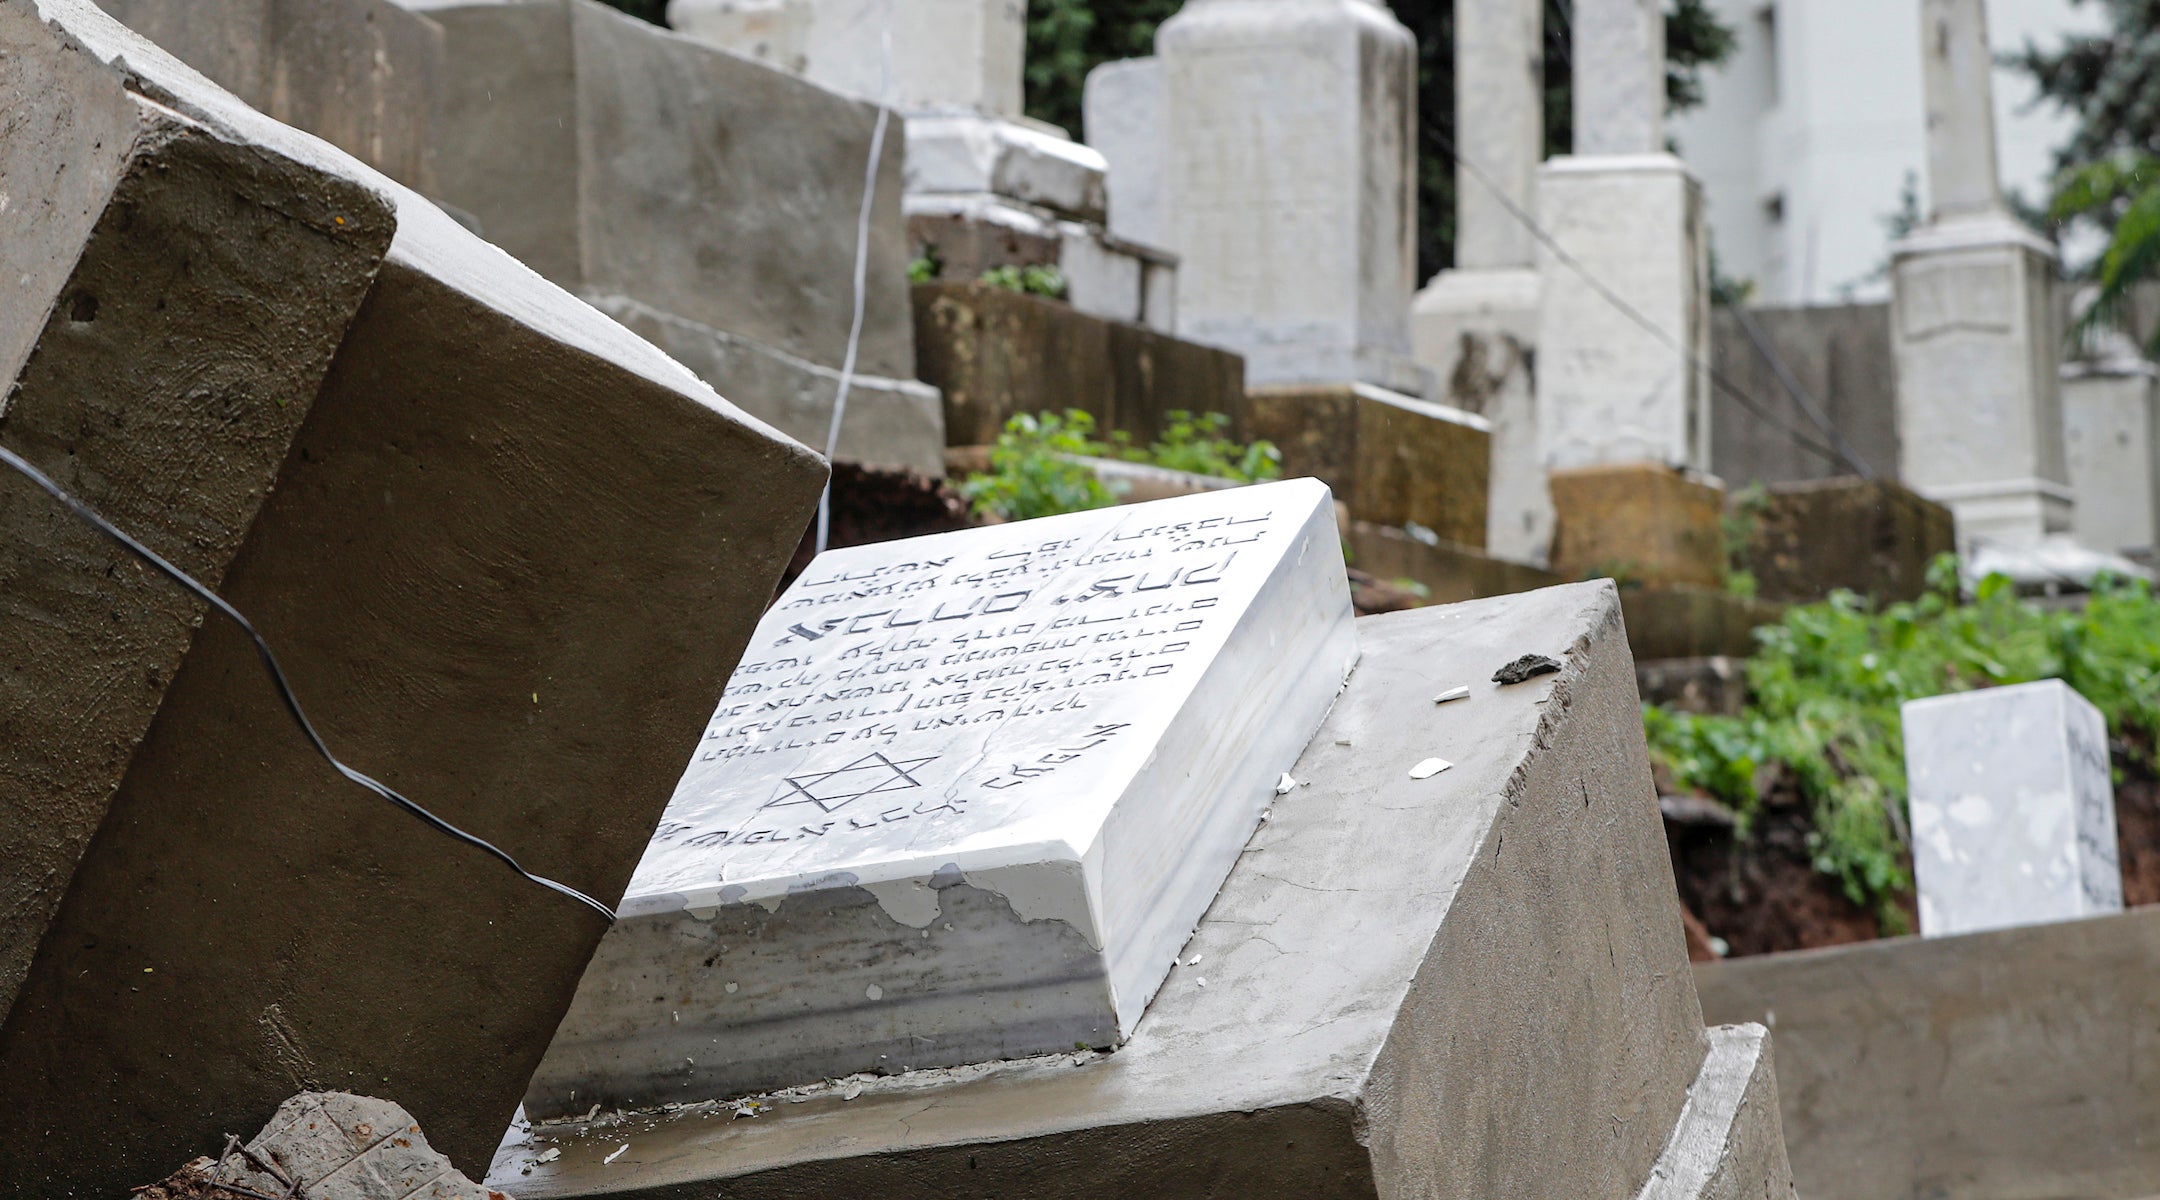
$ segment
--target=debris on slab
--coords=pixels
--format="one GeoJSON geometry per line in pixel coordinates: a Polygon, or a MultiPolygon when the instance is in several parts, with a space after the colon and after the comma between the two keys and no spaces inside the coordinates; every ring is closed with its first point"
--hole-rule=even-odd
{"type": "Polygon", "coordinates": [[[1440,758],[1434,757],[1422,760],[1412,767],[1409,773],[1413,779],[1427,779],[1451,768],[1453,763],[1440,758]]]}
{"type": "Polygon", "coordinates": [[[1520,683],[1537,676],[1561,671],[1561,663],[1547,656],[1538,654],[1525,654],[1498,669],[1492,677],[1493,682],[1505,685],[1520,683]]]}
{"type": "Polygon", "coordinates": [[[301,1093],[287,1100],[255,1139],[244,1144],[230,1136],[218,1157],[199,1157],[163,1181],[133,1193],[141,1200],[246,1200],[252,1196],[275,1200],[374,1200],[387,1195],[416,1200],[511,1200],[507,1194],[475,1184],[430,1147],[410,1113],[392,1102],[340,1092],[301,1093]]]}
{"type": "Polygon", "coordinates": [[[1298,786],[1298,781],[1287,773],[1283,773],[1276,786],[1275,791],[1277,795],[1286,795],[1298,786]]]}
{"type": "Polygon", "coordinates": [[[1436,696],[1434,700],[1434,704],[1444,704],[1456,700],[1467,698],[1471,694],[1468,685],[1460,685],[1445,691],[1436,696]]]}

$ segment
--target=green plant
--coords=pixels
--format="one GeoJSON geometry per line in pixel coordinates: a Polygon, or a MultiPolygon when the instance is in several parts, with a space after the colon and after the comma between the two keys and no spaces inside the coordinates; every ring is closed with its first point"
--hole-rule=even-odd
{"type": "Polygon", "coordinates": [[[941,266],[934,255],[927,252],[908,263],[907,276],[910,284],[920,284],[934,282],[941,274],[941,266]]]}
{"type": "Polygon", "coordinates": [[[1847,591],[1820,603],[1789,608],[1780,624],[1758,631],[1759,648],[1746,665],[1752,701],[1739,716],[1701,716],[1646,707],[1645,723],[1653,757],[1677,784],[1716,797],[1735,811],[1744,833],[1768,787],[1788,783],[1810,806],[1813,823],[1810,846],[1816,869],[1838,880],[1847,895],[1892,922],[1891,898],[1911,887],[1904,851],[1906,795],[1899,704],[1905,700],[1973,688],[2060,677],[2100,708],[2113,732],[2149,770],[2152,738],[2160,729],[2160,603],[2145,583],[2102,582],[2080,610],[2043,609],[2020,599],[2008,578],[1991,576],[1961,598],[1956,561],[1946,555],[1930,566],[1928,594],[1878,610],[1847,591]]]}
{"type": "Polygon", "coordinates": [[[1056,299],[1064,299],[1067,289],[1067,282],[1061,271],[1055,266],[1009,264],[985,270],[979,277],[979,282],[1013,291],[1056,299]]]}
{"type": "Polygon", "coordinates": [[[1115,505],[1117,497],[1086,464],[1073,459],[1094,453],[1094,417],[1081,410],[1067,410],[1064,414],[1016,415],[1008,420],[990,454],[990,471],[970,474],[959,487],[977,515],[1008,520],[1019,520],[1115,505]]]}
{"type": "Polygon", "coordinates": [[[1221,413],[1194,414],[1183,409],[1167,412],[1161,437],[1146,447],[1135,446],[1126,431],[1111,431],[1109,445],[1099,447],[1099,454],[1185,472],[1243,482],[1266,481],[1281,478],[1281,452],[1271,441],[1257,440],[1242,446],[1226,437],[1231,418],[1221,413]]]}
{"type": "Polygon", "coordinates": [[[1725,590],[1745,599],[1754,599],[1758,592],[1758,581],[1753,569],[1752,553],[1763,517],[1769,506],[1769,496],[1765,486],[1758,481],[1733,494],[1721,516],[1721,531],[1725,560],[1725,590]]]}

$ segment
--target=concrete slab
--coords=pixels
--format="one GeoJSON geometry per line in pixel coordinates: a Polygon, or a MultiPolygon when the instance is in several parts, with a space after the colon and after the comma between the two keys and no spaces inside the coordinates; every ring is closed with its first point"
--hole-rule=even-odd
{"type": "MultiPolygon", "coordinates": [[[[659,351],[469,234],[435,207],[323,143],[264,118],[79,0],[5,0],[10,27],[40,34],[51,20],[85,48],[85,64],[235,145],[259,144],[396,200],[396,235],[221,589],[273,642],[317,724],[340,753],[546,873],[606,899],[619,895],[670,788],[814,503],[824,472],[817,457],[728,405],[659,351]]],[[[244,639],[218,623],[197,634],[69,887],[0,1036],[0,1086],[12,1114],[0,1127],[0,1192],[46,1196],[115,1194],[169,1166],[178,1147],[215,1146],[225,1130],[255,1127],[308,1080],[393,1089],[452,1160],[474,1167],[494,1144],[600,936],[600,922],[333,776],[288,724],[244,639]]]]}
{"type": "Polygon", "coordinates": [[[1258,830],[1133,1038],[1114,1055],[1071,1055],[841,1087],[737,1121],[726,1107],[549,1128],[551,1162],[509,1146],[488,1181],[527,1200],[604,1194],[626,1200],[821,1194],[1090,1196],[1137,1191],[1164,1196],[1610,1196],[1636,1193],[1648,1180],[1706,1054],[1643,744],[1632,670],[1611,585],[1594,583],[1361,620],[1362,666],[1291,774],[1300,781],[1258,830]],[[1507,688],[1487,682],[1496,667],[1528,651],[1561,657],[1564,670],[1507,688]],[[1431,754],[1455,759],[1452,770],[1414,781],[1408,767],[1431,754]],[[1436,709],[1430,697],[1455,683],[1471,686],[1471,699],[1436,709]]]}
{"type": "Polygon", "coordinates": [[[1795,1194],[1782,1131],[1769,1031],[1759,1024],[1714,1027],[1708,1031],[1709,1049],[1685,1108],[1650,1179],[1637,1200],[1793,1200],[1795,1194]]]}
{"type": "MultiPolygon", "coordinates": [[[[0,222],[0,440],[183,569],[216,587],[252,525],[393,237],[391,203],[379,188],[291,157],[272,140],[227,137],[141,93],[25,3],[0,5],[0,222]]],[[[5,1017],[80,857],[195,635],[201,608],[12,472],[0,480],[0,775],[0,1019],[5,1017]]]]}

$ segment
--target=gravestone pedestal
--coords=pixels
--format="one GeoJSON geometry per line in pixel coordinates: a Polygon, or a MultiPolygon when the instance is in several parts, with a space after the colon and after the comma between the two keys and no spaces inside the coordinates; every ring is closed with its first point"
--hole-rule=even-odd
{"type": "Polygon", "coordinates": [[[2081,543],[2152,565],[2160,548],[2160,369],[2134,352],[2064,365],[2061,379],[2067,474],[2078,501],[2073,514],[2073,532],[2081,543]]]}
{"type": "Polygon", "coordinates": [[[2107,732],[2100,711],[2058,679],[1908,701],[1901,707],[1921,933],[1925,936],[1965,933],[2121,911],[2123,904],[2107,732]]]}
{"type": "Polygon", "coordinates": [[[1447,404],[1489,422],[1492,436],[1484,548],[1493,554],[1539,565],[1549,562],[1555,521],[1554,504],[1540,451],[1533,365],[1537,358],[1540,282],[1536,270],[1527,267],[1512,269],[1456,269],[1441,273],[1415,297],[1411,319],[1417,361],[1432,368],[1447,404]]]}
{"type": "Polygon", "coordinates": [[[1302,480],[859,547],[821,556],[767,614],[693,760],[525,1103],[534,1117],[722,1097],[866,1071],[896,1071],[1115,1044],[1129,1034],[1309,734],[1332,703],[1357,653],[1331,497],[1318,482],[1302,480]]]}

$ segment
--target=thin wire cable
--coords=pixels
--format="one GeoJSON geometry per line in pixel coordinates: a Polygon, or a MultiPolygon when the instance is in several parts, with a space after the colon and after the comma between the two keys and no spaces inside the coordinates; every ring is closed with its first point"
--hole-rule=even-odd
{"type": "Polygon", "coordinates": [[[527,871],[508,853],[476,835],[464,831],[378,781],[350,767],[334,756],[305,714],[285,674],[267,642],[244,615],[216,593],[113,524],[10,449],[0,445],[0,460],[27,478],[90,525],[231,621],[249,637],[285,708],[318,754],[346,779],[374,793],[443,834],[495,857],[527,880],[586,905],[614,923],[617,915],[607,905],[569,886],[527,871]]]}
{"type": "Polygon", "coordinates": [[[1593,273],[1565,249],[1475,163],[1463,157],[1448,135],[1435,133],[1447,153],[1495,197],[1499,203],[1563,264],[1620,312],[1679,355],[1686,362],[1705,371],[1712,382],[1752,414],[1796,444],[1835,465],[1843,465],[1865,475],[1863,465],[1847,458],[1832,446],[1826,446],[1776,416],[1754,398],[1718,372],[1706,358],[1689,352],[1680,342],[1593,273]]]}
{"type": "Polygon", "coordinates": [[[1848,442],[1800,384],[1745,306],[1721,300],[1722,306],[1732,313],[1752,347],[1770,368],[1780,386],[1841,455],[1855,465],[1863,478],[1873,480],[1878,475],[1848,442]]]}
{"type": "MultiPolygon", "coordinates": [[[[867,263],[870,227],[883,146],[890,118],[892,11],[890,3],[886,4],[881,39],[881,92],[865,173],[855,249],[851,325],[825,446],[828,463],[835,457],[854,374],[866,309],[867,263]]],[[[832,488],[829,476],[819,503],[814,554],[824,554],[829,542],[832,488]]]]}

